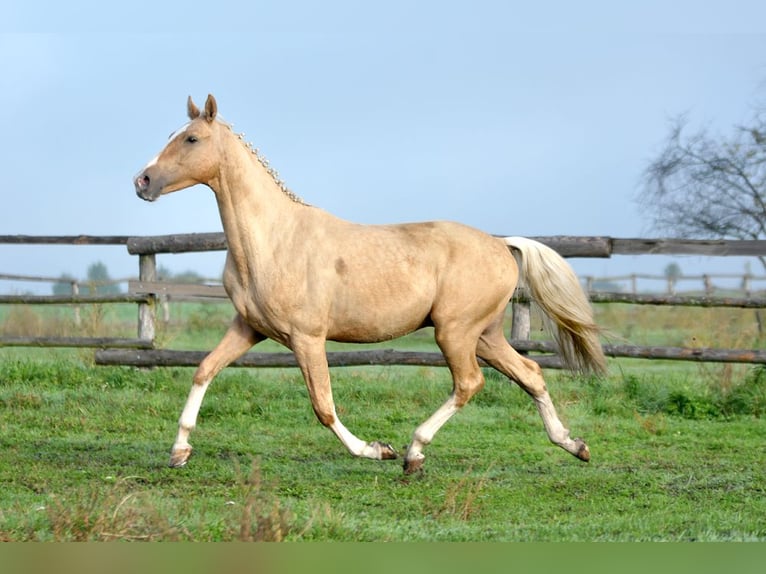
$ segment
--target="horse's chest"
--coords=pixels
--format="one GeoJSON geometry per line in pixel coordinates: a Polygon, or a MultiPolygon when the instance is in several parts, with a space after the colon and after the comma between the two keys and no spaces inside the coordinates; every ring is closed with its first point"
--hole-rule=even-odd
{"type": "Polygon", "coordinates": [[[289,314],[284,308],[283,299],[267,287],[257,283],[250,283],[246,285],[232,277],[224,281],[225,288],[238,314],[242,316],[248,324],[258,332],[270,338],[283,343],[288,332],[289,314]]]}

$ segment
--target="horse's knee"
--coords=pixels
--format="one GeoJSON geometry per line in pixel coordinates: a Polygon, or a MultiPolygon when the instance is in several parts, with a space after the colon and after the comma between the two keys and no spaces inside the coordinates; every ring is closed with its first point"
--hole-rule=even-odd
{"type": "Polygon", "coordinates": [[[458,382],[456,381],[454,388],[454,398],[456,407],[461,408],[476,394],[484,387],[485,380],[481,371],[478,371],[477,375],[466,379],[462,379],[458,382]]]}
{"type": "Polygon", "coordinates": [[[529,372],[523,381],[525,390],[531,395],[537,397],[544,394],[547,394],[547,387],[543,375],[542,369],[537,362],[530,360],[526,360],[525,363],[529,372]]]}
{"type": "Polygon", "coordinates": [[[216,368],[214,360],[212,358],[212,354],[208,354],[198,365],[193,375],[192,380],[194,385],[204,385],[210,382],[219,371],[216,368]]]}
{"type": "Polygon", "coordinates": [[[210,371],[204,368],[204,366],[200,365],[195,372],[192,379],[193,385],[198,386],[206,385],[210,381],[212,377],[210,371]]]}
{"type": "Polygon", "coordinates": [[[313,408],[315,415],[321,424],[326,427],[330,427],[336,420],[335,413],[333,409],[326,409],[318,407],[313,405],[313,408]]]}

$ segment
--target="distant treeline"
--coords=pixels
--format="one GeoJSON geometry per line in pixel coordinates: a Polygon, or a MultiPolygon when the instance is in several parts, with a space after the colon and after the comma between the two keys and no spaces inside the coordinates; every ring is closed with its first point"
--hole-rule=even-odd
{"type": "MultiPolygon", "coordinates": [[[[67,273],[63,273],[59,278],[52,280],[52,291],[53,295],[66,295],[74,293],[87,294],[114,294],[124,292],[120,285],[134,278],[115,279],[110,276],[106,265],[99,261],[88,266],[85,279],[79,279],[67,273]]],[[[174,273],[166,267],[160,265],[157,271],[158,280],[177,283],[200,284],[210,281],[195,271],[190,270],[174,273]]],[[[41,276],[40,280],[47,280],[41,276]]]]}

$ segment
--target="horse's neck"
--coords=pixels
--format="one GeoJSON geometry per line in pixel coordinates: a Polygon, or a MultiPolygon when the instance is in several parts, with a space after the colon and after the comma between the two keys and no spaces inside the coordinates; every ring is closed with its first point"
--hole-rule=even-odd
{"type": "Polygon", "coordinates": [[[257,266],[263,255],[267,254],[289,234],[294,233],[298,214],[305,206],[295,201],[287,195],[269,172],[244,148],[231,155],[231,160],[211,187],[215,192],[225,236],[227,240],[229,254],[233,258],[241,276],[247,274],[247,270],[257,266]]]}

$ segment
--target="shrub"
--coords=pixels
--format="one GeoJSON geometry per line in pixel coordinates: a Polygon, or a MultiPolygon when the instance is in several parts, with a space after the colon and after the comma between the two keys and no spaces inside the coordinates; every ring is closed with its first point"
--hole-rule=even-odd
{"type": "Polygon", "coordinates": [[[720,397],[720,407],[722,412],[727,415],[753,415],[760,418],[766,411],[766,366],[758,366],[752,370],[744,380],[738,384],[733,385],[728,391],[720,397]]]}

